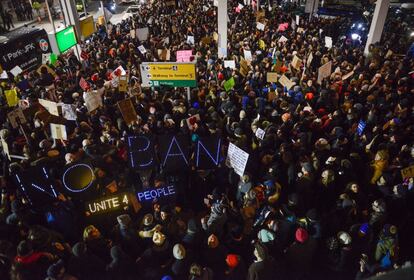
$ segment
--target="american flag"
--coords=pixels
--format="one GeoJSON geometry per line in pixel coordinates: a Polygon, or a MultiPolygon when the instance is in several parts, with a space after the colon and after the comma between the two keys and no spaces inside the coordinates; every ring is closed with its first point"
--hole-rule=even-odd
{"type": "Polygon", "coordinates": [[[79,86],[84,90],[87,90],[89,87],[89,85],[87,81],[82,77],[81,78],[79,82],[79,86]]]}

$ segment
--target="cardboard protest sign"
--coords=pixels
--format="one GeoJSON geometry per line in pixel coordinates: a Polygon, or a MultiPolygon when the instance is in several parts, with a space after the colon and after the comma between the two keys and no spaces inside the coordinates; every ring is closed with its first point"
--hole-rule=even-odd
{"type": "Polygon", "coordinates": [[[300,70],[300,69],[302,62],[300,58],[295,55],[294,56],[292,60],[291,64],[293,67],[294,68],[298,70],[300,70]]]}
{"type": "Polygon", "coordinates": [[[22,110],[23,109],[18,108],[8,113],[7,116],[13,128],[15,128],[19,127],[19,124],[25,124],[27,121],[22,110]]]}
{"type": "Polygon", "coordinates": [[[127,76],[120,76],[119,79],[119,83],[118,88],[119,92],[127,92],[128,78],[127,76]]]}
{"type": "Polygon", "coordinates": [[[133,193],[120,193],[114,194],[108,196],[102,197],[96,200],[85,202],[85,213],[86,217],[104,214],[108,215],[110,213],[115,215],[119,215],[122,213],[127,213],[131,212],[136,213],[141,209],[140,203],[138,203],[137,199],[133,193]]]}
{"type": "Polygon", "coordinates": [[[307,59],[306,66],[309,67],[310,67],[311,63],[313,59],[313,53],[311,52],[308,57],[307,59]]]}
{"type": "Polygon", "coordinates": [[[264,22],[265,20],[265,12],[264,10],[260,10],[256,12],[256,22],[264,22]]]}
{"type": "Polygon", "coordinates": [[[128,154],[128,161],[131,168],[139,170],[151,169],[156,163],[156,158],[154,150],[154,142],[151,136],[142,134],[140,135],[133,135],[127,137],[128,154]]]}
{"type": "Polygon", "coordinates": [[[234,77],[231,77],[231,78],[224,82],[224,87],[226,91],[228,91],[232,89],[233,89],[233,88],[235,85],[234,77]]]}
{"type": "Polygon", "coordinates": [[[158,58],[163,61],[170,61],[170,51],[171,50],[163,48],[165,49],[159,49],[157,50],[158,58]]]}
{"type": "Polygon", "coordinates": [[[277,82],[278,78],[277,73],[273,72],[267,72],[267,82],[271,83],[273,82],[277,82]]]}
{"type": "Polygon", "coordinates": [[[63,104],[61,105],[62,111],[62,115],[65,119],[73,121],[75,121],[77,118],[75,107],[74,105],[70,104],[63,104]]]}
{"type": "Polygon", "coordinates": [[[293,82],[288,78],[284,75],[282,75],[279,80],[279,83],[283,86],[287,88],[288,90],[292,87],[293,87],[295,83],[293,82]]]}
{"type": "Polygon", "coordinates": [[[12,69],[10,71],[11,74],[16,77],[17,76],[24,71],[17,65],[18,66],[16,66],[12,69]]]}
{"type": "Polygon", "coordinates": [[[7,103],[9,107],[13,107],[17,105],[19,101],[19,100],[16,89],[12,89],[10,90],[6,90],[5,89],[4,94],[6,98],[7,103]]]}
{"type": "Polygon", "coordinates": [[[342,77],[342,79],[343,81],[348,79],[349,78],[354,75],[354,71],[352,71],[348,73],[342,77]]]}
{"type": "Polygon", "coordinates": [[[265,27],[265,25],[263,23],[259,22],[256,23],[256,28],[259,30],[264,31],[265,27]]]}
{"type": "Polygon", "coordinates": [[[194,125],[201,120],[200,115],[198,114],[196,114],[186,119],[186,122],[189,129],[192,130],[194,129],[194,125]]]}
{"type": "Polygon", "coordinates": [[[39,103],[51,114],[57,116],[59,116],[58,106],[56,102],[51,101],[44,99],[38,99],[39,103]]]}
{"type": "Polygon", "coordinates": [[[179,50],[181,51],[177,51],[176,55],[177,59],[177,62],[189,62],[191,61],[192,51],[193,50],[179,50]]]}
{"type": "Polygon", "coordinates": [[[278,42],[283,43],[287,42],[289,40],[284,36],[282,35],[278,41],[278,42]]]}
{"type": "Polygon", "coordinates": [[[236,64],[234,60],[225,60],[224,62],[224,66],[225,68],[236,69],[236,64]]]}
{"type": "Polygon", "coordinates": [[[187,42],[186,40],[187,44],[192,45],[196,44],[195,43],[194,36],[192,36],[188,35],[187,38],[187,42]]]}
{"type": "Polygon", "coordinates": [[[239,175],[239,176],[243,176],[248,161],[249,155],[249,154],[232,143],[229,143],[226,164],[230,167],[234,169],[235,173],[239,175]]]}
{"type": "Polygon", "coordinates": [[[256,133],[255,131],[255,136],[259,139],[263,140],[265,135],[265,131],[262,129],[261,128],[257,128],[256,133]]]}
{"type": "Polygon", "coordinates": [[[88,110],[88,112],[91,112],[103,106],[103,104],[101,96],[95,91],[90,91],[92,92],[86,92],[88,93],[84,94],[84,98],[85,104],[88,110]]]}
{"type": "Polygon", "coordinates": [[[173,0],[174,1],[168,1],[166,2],[166,6],[175,6],[176,4],[177,3],[173,0]]]}
{"type": "Polygon", "coordinates": [[[7,143],[2,137],[0,140],[1,140],[1,144],[4,154],[8,157],[9,161],[11,160],[10,155],[9,148],[7,143]]]}
{"type": "Polygon", "coordinates": [[[206,36],[202,38],[201,41],[204,45],[209,45],[211,41],[211,38],[207,36],[206,36]]]}
{"type": "Polygon", "coordinates": [[[118,106],[123,118],[127,125],[128,125],[134,122],[138,119],[138,117],[132,102],[130,98],[126,99],[125,99],[118,102],[118,106]]]}
{"type": "Polygon", "coordinates": [[[159,137],[159,150],[161,162],[161,167],[167,172],[175,172],[182,171],[189,168],[190,148],[190,143],[188,137],[185,135],[164,135],[159,137]]]}
{"type": "Polygon", "coordinates": [[[136,30],[136,33],[139,41],[145,41],[147,40],[149,35],[149,31],[148,27],[144,27],[146,28],[140,28],[136,30]]]}
{"type": "Polygon", "coordinates": [[[325,36],[325,47],[329,48],[328,49],[332,48],[333,42],[331,37],[325,36]]]}
{"type": "Polygon", "coordinates": [[[245,77],[248,73],[249,71],[249,67],[247,63],[247,61],[242,58],[240,62],[240,74],[245,77]]]}
{"type": "Polygon", "coordinates": [[[402,169],[401,170],[401,174],[403,179],[410,178],[414,177],[414,165],[412,165],[406,168],[402,169]]]}
{"type": "Polygon", "coordinates": [[[244,59],[248,61],[252,61],[252,54],[250,50],[244,50],[244,59]]]}
{"type": "Polygon", "coordinates": [[[50,126],[51,134],[52,138],[57,139],[63,140],[67,140],[67,136],[66,129],[65,125],[51,123],[50,126]]]}
{"type": "Polygon", "coordinates": [[[332,61],[330,61],[319,67],[318,72],[318,76],[317,83],[320,84],[322,83],[323,79],[330,76],[332,71],[332,61]]]}
{"type": "Polygon", "coordinates": [[[57,75],[55,71],[47,65],[46,64],[42,64],[41,67],[40,65],[36,71],[40,76],[41,74],[41,69],[45,67],[47,69],[48,73],[49,73],[54,77],[58,76],[57,75]]]}

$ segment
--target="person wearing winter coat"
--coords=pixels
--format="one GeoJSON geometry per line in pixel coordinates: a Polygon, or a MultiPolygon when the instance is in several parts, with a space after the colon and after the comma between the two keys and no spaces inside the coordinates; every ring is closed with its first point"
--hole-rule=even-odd
{"type": "Polygon", "coordinates": [[[60,258],[60,260],[50,266],[49,267],[47,271],[47,275],[48,277],[44,280],[77,280],[79,279],[67,273],[66,270],[64,262],[60,258]]]}
{"type": "Polygon", "coordinates": [[[115,233],[119,240],[121,247],[126,253],[132,257],[136,258],[141,254],[140,241],[141,241],[136,231],[131,224],[131,219],[128,214],[124,214],[117,217],[118,224],[115,228],[115,233]]]}
{"type": "Polygon", "coordinates": [[[69,259],[67,269],[68,273],[76,277],[80,280],[95,279],[107,279],[102,277],[106,276],[105,275],[105,262],[101,259],[92,253],[86,248],[86,244],[83,242],[78,242],[73,246],[72,251],[73,256],[69,259]]]}
{"type": "Polygon", "coordinates": [[[173,276],[178,279],[184,279],[188,274],[189,269],[190,267],[191,261],[188,255],[187,255],[185,247],[182,244],[179,243],[175,244],[173,248],[173,252],[174,260],[171,266],[171,271],[173,276]]]}
{"type": "Polygon", "coordinates": [[[83,239],[88,249],[92,253],[100,258],[106,262],[109,262],[111,258],[110,255],[110,249],[112,245],[112,241],[103,237],[100,232],[95,226],[91,225],[88,225],[84,230],[83,235],[83,239]]]}
{"type": "Polygon", "coordinates": [[[309,237],[308,232],[302,228],[298,228],[295,233],[296,241],[288,248],[287,248],[285,253],[288,264],[289,269],[292,273],[292,279],[299,279],[308,275],[311,269],[314,258],[317,248],[317,243],[315,239],[309,237]]]}
{"type": "Polygon", "coordinates": [[[33,279],[41,279],[43,280],[46,276],[46,271],[49,266],[49,264],[53,261],[54,257],[50,253],[44,252],[35,252],[30,242],[23,239],[18,245],[17,250],[17,255],[14,260],[15,264],[24,270],[26,275],[32,275],[33,279]]]}
{"type": "Polygon", "coordinates": [[[226,258],[226,263],[228,267],[228,268],[225,273],[225,279],[228,280],[236,280],[245,278],[246,272],[247,274],[247,269],[245,264],[241,256],[234,254],[228,254],[226,258]]]}
{"type": "Polygon", "coordinates": [[[255,260],[249,267],[246,280],[267,280],[280,279],[284,279],[285,275],[282,273],[278,273],[282,271],[280,266],[277,265],[274,260],[269,255],[267,249],[264,245],[257,241],[254,245],[254,252],[255,260]]]}
{"type": "Polygon", "coordinates": [[[201,219],[201,223],[203,228],[209,236],[209,234],[215,234],[219,236],[220,236],[223,230],[223,227],[227,220],[227,215],[225,207],[219,201],[218,203],[214,203],[211,207],[210,215],[201,219]]]}
{"type": "Polygon", "coordinates": [[[375,261],[380,262],[381,268],[390,268],[396,260],[398,256],[397,228],[395,225],[386,224],[383,228],[382,232],[380,233],[380,237],[375,250],[375,261]]]}
{"type": "Polygon", "coordinates": [[[136,265],[132,259],[126,254],[122,251],[121,247],[117,246],[113,246],[111,249],[111,256],[112,260],[106,267],[106,271],[109,273],[108,278],[111,279],[124,279],[129,280],[136,279],[138,275],[136,265]]]}

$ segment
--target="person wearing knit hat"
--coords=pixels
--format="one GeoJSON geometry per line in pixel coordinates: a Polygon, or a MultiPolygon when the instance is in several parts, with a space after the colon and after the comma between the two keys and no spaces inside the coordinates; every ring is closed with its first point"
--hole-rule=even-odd
{"type": "Polygon", "coordinates": [[[294,270],[291,276],[295,279],[300,279],[307,277],[303,277],[308,274],[311,268],[313,261],[317,248],[317,241],[314,239],[309,237],[308,233],[304,228],[299,228],[296,230],[295,237],[296,241],[287,249],[285,254],[287,262],[289,267],[294,270]]]}
{"type": "Polygon", "coordinates": [[[173,250],[173,255],[175,259],[180,260],[184,259],[186,255],[186,251],[183,245],[178,243],[174,245],[173,250]]]}
{"type": "Polygon", "coordinates": [[[342,245],[350,245],[352,241],[352,240],[351,236],[346,232],[342,231],[337,234],[337,237],[339,241],[342,245]]]}
{"type": "Polygon", "coordinates": [[[173,251],[174,261],[171,267],[171,270],[176,278],[179,279],[184,279],[184,278],[187,274],[190,267],[190,263],[188,258],[186,254],[186,250],[182,244],[176,243],[178,244],[175,244],[172,251],[173,251]]]}
{"type": "Polygon", "coordinates": [[[261,229],[258,233],[258,239],[264,244],[272,243],[273,242],[275,238],[275,234],[271,231],[267,229],[261,229]]]}
{"type": "Polygon", "coordinates": [[[297,242],[301,243],[305,243],[308,239],[308,233],[305,229],[301,228],[299,228],[296,230],[295,237],[297,242]]]}
{"type": "Polygon", "coordinates": [[[226,274],[226,278],[225,279],[229,280],[244,279],[246,276],[247,269],[240,255],[234,254],[228,254],[226,257],[226,263],[228,267],[225,274],[226,274]]]}
{"type": "Polygon", "coordinates": [[[160,231],[155,231],[152,238],[153,242],[156,246],[162,246],[164,243],[166,239],[166,236],[160,231]]]}

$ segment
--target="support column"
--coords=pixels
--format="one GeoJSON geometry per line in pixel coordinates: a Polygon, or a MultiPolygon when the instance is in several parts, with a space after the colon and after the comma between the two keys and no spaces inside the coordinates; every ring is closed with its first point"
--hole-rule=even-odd
{"type": "Polygon", "coordinates": [[[319,5],[319,0],[306,0],[305,11],[305,13],[309,13],[309,20],[311,20],[313,16],[313,14],[317,12],[319,5]]]}
{"type": "Polygon", "coordinates": [[[218,0],[218,10],[217,14],[218,20],[218,33],[219,37],[218,46],[218,56],[219,58],[223,58],[227,56],[227,4],[227,0],[218,0]]]}
{"type": "Polygon", "coordinates": [[[64,13],[65,22],[69,25],[73,25],[79,42],[81,41],[81,34],[79,17],[77,12],[76,7],[74,0],[60,0],[62,1],[63,15],[64,13]]]}
{"type": "Polygon", "coordinates": [[[369,46],[372,44],[379,42],[381,39],[383,29],[389,8],[390,0],[377,0],[375,6],[374,14],[371,23],[367,41],[365,46],[364,53],[365,57],[369,52],[369,46]]]}

